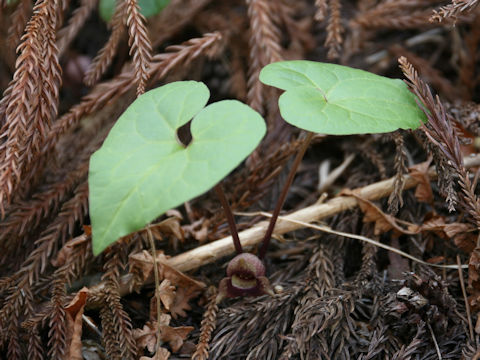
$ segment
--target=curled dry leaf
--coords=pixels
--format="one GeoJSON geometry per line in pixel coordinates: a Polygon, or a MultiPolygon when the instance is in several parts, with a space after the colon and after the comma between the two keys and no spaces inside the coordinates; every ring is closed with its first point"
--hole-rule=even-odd
{"type": "Polygon", "coordinates": [[[445,223],[445,218],[441,216],[436,216],[426,221],[419,227],[415,225],[415,227],[409,227],[409,230],[414,231],[419,229],[422,232],[428,231],[433,232],[439,237],[443,239],[451,239],[458,248],[467,253],[471,253],[475,248],[477,240],[477,233],[472,225],[464,223],[453,222],[449,224],[445,223]]]}
{"type": "Polygon", "coordinates": [[[56,267],[63,266],[69,258],[75,247],[86,242],[90,240],[90,236],[85,233],[70,240],[66,242],[64,246],[59,251],[56,258],[51,260],[51,264],[56,267]]]}
{"type": "Polygon", "coordinates": [[[475,230],[471,225],[463,223],[452,223],[445,225],[444,230],[445,234],[454,241],[455,245],[463,251],[467,253],[471,253],[475,248],[477,241],[478,233],[474,232],[475,230]]]}
{"type": "MultiPolygon", "coordinates": [[[[142,349],[146,348],[150,353],[154,353],[156,342],[157,322],[156,321],[152,322],[148,322],[144,325],[142,329],[133,329],[133,336],[136,342],[138,347],[142,349]]],[[[170,322],[171,316],[165,314],[161,314],[160,319],[161,326],[168,326],[170,322]]]]}
{"type": "Polygon", "coordinates": [[[159,286],[160,287],[156,290],[159,292],[159,296],[163,305],[164,305],[165,309],[170,310],[170,308],[173,303],[176,296],[175,287],[176,286],[172,286],[170,281],[166,279],[164,279],[159,286]]]}
{"type": "Polygon", "coordinates": [[[184,240],[184,232],[180,224],[181,218],[177,216],[172,216],[156,224],[153,224],[150,228],[154,237],[160,239],[166,236],[172,236],[183,242],[184,240]]]}
{"type": "Polygon", "coordinates": [[[78,291],[75,297],[65,309],[67,322],[67,334],[66,338],[67,348],[67,354],[66,358],[73,360],[83,360],[82,349],[82,343],[81,339],[82,335],[82,317],[89,290],[85,287],[78,291]]]}
{"type": "Polygon", "coordinates": [[[178,352],[182,345],[185,339],[192,330],[194,330],[194,327],[188,326],[176,327],[164,326],[160,326],[161,340],[164,342],[168,342],[173,352],[178,352]]]}
{"type": "Polygon", "coordinates": [[[169,325],[171,317],[166,314],[161,314],[161,323],[159,327],[156,321],[146,323],[142,329],[134,329],[133,334],[135,340],[140,348],[147,348],[148,351],[152,353],[155,351],[155,347],[157,340],[157,329],[160,328],[160,340],[164,343],[168,343],[173,352],[177,352],[183,344],[183,342],[188,335],[194,328],[189,326],[177,327],[170,327],[169,325]]]}
{"type": "Polygon", "coordinates": [[[415,179],[418,183],[415,190],[415,196],[418,201],[433,204],[433,194],[430,182],[430,177],[428,173],[429,168],[432,158],[430,157],[427,161],[420,163],[410,167],[409,170],[410,176],[415,179]]]}
{"type": "Polygon", "coordinates": [[[441,216],[434,216],[427,220],[424,220],[423,224],[419,227],[416,227],[408,228],[412,231],[419,229],[422,231],[426,231],[433,232],[438,236],[441,238],[446,238],[444,230],[446,225],[445,222],[445,218],[441,216]]]}
{"type": "MultiPolygon", "coordinates": [[[[177,270],[167,264],[167,258],[162,251],[157,251],[156,259],[159,269],[159,273],[162,279],[168,279],[172,284],[178,288],[181,287],[185,287],[189,289],[194,289],[203,290],[206,286],[203,282],[197,281],[177,270]]],[[[129,260],[130,268],[140,268],[146,281],[153,274],[153,259],[150,253],[145,250],[142,252],[130,255],[129,260]]]]}
{"type": "MultiPolygon", "coordinates": [[[[176,295],[175,287],[170,285],[171,284],[169,280],[163,280],[158,290],[160,293],[161,302],[167,311],[171,311],[171,308],[174,303],[176,295]]],[[[152,296],[150,300],[150,318],[153,322],[157,317],[157,308],[156,304],[157,298],[156,296],[152,296]]]]}
{"type": "MultiPolygon", "coordinates": [[[[404,229],[398,225],[395,217],[391,215],[385,213],[372,202],[361,197],[355,192],[348,189],[342,190],[342,195],[353,196],[358,200],[359,206],[364,214],[363,222],[367,223],[372,222],[374,223],[374,234],[379,235],[387,232],[391,230],[395,233],[400,234],[414,235],[418,233],[418,230],[411,231],[410,229],[404,229]]],[[[413,229],[418,226],[414,224],[409,224],[409,228],[413,229]]]]}
{"type": "Polygon", "coordinates": [[[175,299],[173,303],[170,308],[170,312],[172,317],[176,319],[178,315],[182,317],[187,317],[186,311],[191,309],[189,302],[192,298],[196,297],[200,292],[200,290],[193,290],[182,287],[177,288],[175,299]]]}
{"type": "MultiPolygon", "coordinates": [[[[129,267],[132,271],[132,269],[138,269],[143,276],[143,280],[145,281],[151,277],[153,273],[153,258],[147,250],[142,252],[129,255],[129,267]]],[[[157,263],[163,264],[168,258],[164,254],[162,251],[157,251],[156,255],[156,259],[157,263]]]]}
{"type": "Polygon", "coordinates": [[[201,243],[207,240],[209,230],[210,220],[203,218],[202,218],[198,220],[189,225],[185,225],[183,226],[183,230],[188,234],[201,243]]]}
{"type": "MultiPolygon", "coordinates": [[[[192,308],[188,305],[189,300],[195,297],[205,289],[206,285],[202,282],[194,280],[181,272],[166,264],[168,258],[164,255],[162,251],[158,251],[156,259],[159,269],[160,280],[168,280],[170,284],[165,283],[163,289],[165,301],[162,299],[163,304],[171,313],[175,319],[178,315],[185,317],[187,313],[184,311],[192,308]],[[172,293],[168,293],[167,289],[173,287],[174,285],[177,289],[172,302],[172,293]]],[[[130,270],[138,268],[143,275],[145,281],[152,277],[153,269],[153,259],[149,251],[145,251],[130,255],[129,258],[130,270]]]]}

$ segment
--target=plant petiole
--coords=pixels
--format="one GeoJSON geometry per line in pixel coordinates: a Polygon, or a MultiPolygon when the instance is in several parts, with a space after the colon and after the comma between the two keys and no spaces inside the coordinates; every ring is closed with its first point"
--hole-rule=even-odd
{"type": "Polygon", "coordinates": [[[225,213],[230,230],[233,241],[237,254],[243,253],[243,249],[239,238],[233,214],[225,195],[221,183],[219,183],[215,186],[215,190],[223,208],[225,213]]]}
{"type": "Polygon", "coordinates": [[[262,245],[259,252],[259,258],[262,259],[265,257],[275,225],[277,220],[286,198],[289,189],[291,185],[296,174],[296,172],[310,143],[313,138],[314,134],[313,132],[307,132],[307,135],[303,142],[302,146],[298,152],[296,156],[293,164],[288,175],[286,182],[278,199],[268,227],[262,241],[262,245]]]}

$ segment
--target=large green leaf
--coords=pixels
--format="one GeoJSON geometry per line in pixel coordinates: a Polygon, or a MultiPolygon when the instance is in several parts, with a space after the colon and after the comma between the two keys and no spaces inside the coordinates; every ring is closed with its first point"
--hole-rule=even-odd
{"type": "Polygon", "coordinates": [[[207,191],[224,177],[252,152],[265,134],[266,128],[262,117],[249,107],[235,100],[224,100],[204,107],[209,97],[209,89],[202,83],[191,81],[172,83],[150,91],[139,97],[118,120],[100,149],[91,157],[89,178],[90,200],[90,212],[93,236],[93,251],[97,254],[121,237],[140,229],[166,211],[207,191]],[[192,142],[186,147],[177,142],[176,130],[193,118],[191,128],[192,142]]]}
{"type": "Polygon", "coordinates": [[[280,96],[279,106],[282,117],[291,124],[303,129],[319,133],[342,135],[349,134],[390,132],[399,129],[413,129],[419,127],[426,118],[424,114],[416,104],[414,95],[409,91],[405,83],[398,79],[390,79],[361,70],[334,64],[322,63],[300,60],[272,63],[263,68],[260,74],[260,80],[264,83],[287,91],[280,96]]]}

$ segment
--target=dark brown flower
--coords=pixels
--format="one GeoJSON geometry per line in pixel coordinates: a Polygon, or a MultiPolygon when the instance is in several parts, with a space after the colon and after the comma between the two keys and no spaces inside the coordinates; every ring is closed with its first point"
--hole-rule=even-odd
{"type": "Polygon", "coordinates": [[[230,298],[242,296],[259,296],[265,294],[273,295],[274,294],[271,288],[269,281],[265,276],[265,267],[261,260],[255,255],[248,253],[241,253],[231,260],[227,268],[227,277],[221,280],[219,287],[219,292],[217,298],[217,303],[221,302],[224,298],[228,297],[230,298]]]}

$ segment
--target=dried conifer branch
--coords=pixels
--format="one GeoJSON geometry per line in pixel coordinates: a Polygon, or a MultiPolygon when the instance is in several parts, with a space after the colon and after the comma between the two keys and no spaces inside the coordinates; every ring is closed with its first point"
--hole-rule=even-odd
{"type": "Polygon", "coordinates": [[[82,221],[87,212],[88,198],[88,185],[85,179],[75,190],[75,194],[71,199],[64,203],[57,217],[42,233],[39,239],[35,241],[36,248],[32,252],[24,263],[14,277],[15,281],[18,286],[32,285],[46,269],[48,265],[50,257],[55,254],[61,244],[65,241],[68,236],[72,236],[76,222],[82,221]]]}
{"type": "Polygon", "coordinates": [[[84,83],[89,86],[94,86],[106,70],[111,63],[117,51],[118,46],[125,33],[125,23],[124,23],[126,12],[126,1],[118,1],[111,21],[112,32],[107,42],[99,52],[92,62],[84,77],[84,83]]]}
{"type": "Polygon", "coordinates": [[[0,158],[2,162],[0,168],[1,173],[0,178],[3,185],[0,189],[0,210],[4,217],[4,202],[10,203],[13,193],[20,183],[22,174],[26,171],[39,152],[51,123],[57,112],[58,92],[61,80],[61,73],[55,43],[55,27],[57,23],[56,3],[52,1],[39,0],[34,7],[33,15],[27,26],[20,49],[20,55],[17,60],[14,82],[6,110],[7,140],[1,147],[0,158]]]}
{"type": "Polygon", "coordinates": [[[327,35],[325,45],[329,50],[327,55],[329,59],[333,59],[338,58],[341,47],[343,40],[342,35],[343,31],[343,27],[341,23],[341,4],[340,0],[329,0],[330,16],[328,21],[327,30],[327,35]]]}
{"type": "Polygon", "coordinates": [[[20,0],[14,12],[11,16],[11,25],[8,30],[7,38],[7,42],[8,46],[12,51],[12,55],[14,54],[23,33],[29,17],[32,11],[32,2],[29,0],[20,0]]]}
{"type": "Polygon", "coordinates": [[[408,171],[406,166],[406,162],[407,158],[404,146],[404,142],[403,135],[399,132],[393,133],[393,139],[395,143],[395,162],[394,166],[396,173],[395,177],[394,190],[389,197],[388,202],[388,211],[393,214],[397,213],[399,208],[403,206],[403,202],[402,193],[404,185],[404,176],[408,171]]]}
{"type": "Polygon", "coordinates": [[[127,22],[129,37],[130,55],[133,55],[133,63],[135,70],[135,80],[138,84],[137,89],[137,96],[144,94],[148,79],[150,63],[152,59],[152,48],[150,40],[148,36],[148,31],[145,25],[145,19],[139,10],[137,0],[123,0],[127,2],[127,22]]]}
{"type": "Polygon", "coordinates": [[[440,71],[433,67],[431,63],[427,60],[406,49],[399,45],[392,45],[389,49],[397,58],[401,56],[408,58],[413,67],[420,70],[419,73],[422,78],[426,81],[447,99],[451,101],[455,100],[458,92],[456,88],[440,71]]]}
{"type": "MultiPolygon", "coordinates": [[[[400,57],[399,62],[402,70],[409,81],[408,85],[413,93],[420,99],[418,102],[424,112],[429,120],[428,124],[422,126],[422,129],[429,139],[448,161],[448,165],[455,173],[458,178],[458,183],[462,191],[459,194],[460,204],[472,218],[472,221],[478,229],[480,226],[480,200],[475,193],[475,185],[471,181],[468,173],[464,165],[461,155],[459,142],[455,129],[451,124],[452,121],[451,116],[447,115],[445,109],[438,96],[434,99],[428,87],[419,78],[414,68],[408,62],[406,58],[400,57]]],[[[478,287],[475,280],[479,277],[478,254],[480,251],[479,243],[477,242],[475,249],[471,252],[469,262],[469,286],[474,295],[470,301],[473,306],[477,300],[478,287]]]]}
{"type": "Polygon", "coordinates": [[[114,320],[114,316],[112,310],[109,305],[106,301],[102,301],[102,306],[100,310],[100,314],[102,329],[102,340],[105,350],[105,352],[109,359],[117,360],[121,360],[120,351],[120,347],[116,335],[117,331],[114,320]]]}
{"type": "Polygon", "coordinates": [[[270,63],[282,60],[280,41],[280,34],[278,29],[272,21],[271,16],[272,12],[270,0],[247,0],[248,8],[248,15],[250,19],[250,53],[249,76],[247,84],[248,88],[247,99],[248,104],[254,109],[263,114],[263,86],[258,78],[261,68],[270,63]]]}
{"type": "Polygon", "coordinates": [[[417,72],[408,62],[406,58],[402,57],[399,59],[400,67],[409,81],[408,85],[412,91],[421,101],[420,105],[428,117],[428,125],[424,125],[422,128],[430,141],[439,148],[444,156],[449,160],[449,164],[457,174],[459,183],[462,189],[462,204],[468,212],[473,218],[477,227],[480,227],[480,201],[476,196],[470,179],[464,165],[457,134],[438,96],[434,99],[428,87],[418,76],[417,72]]]}
{"type": "Polygon", "coordinates": [[[416,352],[418,352],[421,345],[423,341],[422,336],[425,332],[425,325],[422,321],[417,328],[417,332],[415,336],[412,340],[406,347],[404,346],[393,355],[392,360],[410,360],[416,352]]]}
{"type": "MultiPolygon", "coordinates": [[[[4,300],[2,308],[0,310],[0,328],[8,330],[0,332],[0,348],[4,347],[5,344],[8,340],[8,353],[18,354],[21,352],[18,340],[18,332],[20,316],[22,307],[24,304],[26,299],[20,290],[19,292],[17,287],[12,287],[9,291],[9,295],[4,300]]],[[[26,283],[26,285],[21,284],[22,289],[30,287],[26,283]]],[[[19,359],[22,357],[16,357],[19,359]]]]}
{"type": "Polygon", "coordinates": [[[39,226],[57,212],[61,204],[68,200],[68,196],[71,196],[75,188],[81,184],[87,177],[90,156],[101,144],[109,128],[108,126],[103,130],[98,130],[95,137],[92,133],[90,143],[84,144],[82,149],[76,149],[74,157],[59,165],[62,167],[56,171],[50,169],[46,170],[52,174],[56,173],[58,175],[41,187],[43,191],[35,193],[32,198],[25,200],[20,200],[15,202],[10,206],[5,220],[0,223],[0,245],[4,250],[0,256],[0,264],[11,265],[17,265],[9,263],[12,258],[21,259],[25,256],[25,249],[29,247],[28,241],[31,241],[31,237],[37,230],[39,226]]]}
{"type": "Polygon", "coordinates": [[[36,106],[35,101],[39,97],[34,93],[40,80],[38,59],[40,58],[40,46],[38,42],[40,25],[39,20],[39,3],[34,8],[35,14],[29,22],[26,29],[26,34],[22,37],[23,41],[19,48],[20,55],[17,60],[16,69],[13,79],[11,90],[6,96],[8,96],[8,103],[5,108],[6,122],[6,134],[7,139],[0,149],[0,158],[1,162],[0,169],[1,173],[0,178],[2,185],[0,192],[0,210],[4,218],[4,202],[9,202],[14,189],[20,180],[21,168],[20,157],[22,153],[26,151],[26,142],[30,134],[28,126],[28,122],[34,115],[36,106]],[[31,101],[26,101],[23,99],[31,99],[31,101]]]}
{"type": "Polygon", "coordinates": [[[452,0],[451,4],[446,5],[441,7],[437,10],[434,10],[434,14],[431,16],[430,21],[433,22],[441,22],[447,18],[452,18],[454,21],[460,13],[465,12],[471,11],[479,4],[479,0],[452,0]]]}
{"type": "Polygon", "coordinates": [[[357,150],[361,153],[359,154],[364,157],[376,167],[380,175],[381,179],[386,179],[387,177],[387,172],[384,159],[381,157],[379,153],[375,151],[375,149],[371,146],[366,146],[370,144],[366,143],[368,144],[364,144],[357,150]]]}
{"type": "Polygon", "coordinates": [[[180,32],[186,26],[191,23],[204,7],[209,4],[212,0],[172,0],[169,5],[164,9],[155,17],[151,19],[148,24],[150,34],[155,34],[155,37],[151,39],[153,44],[153,47],[156,48],[174,35],[180,32]]]}
{"type": "Polygon", "coordinates": [[[35,325],[28,329],[27,333],[28,339],[28,346],[27,350],[29,355],[29,358],[33,360],[44,360],[44,349],[42,340],[40,334],[39,326],[35,325]]]}
{"type": "Polygon", "coordinates": [[[214,359],[234,358],[234,355],[242,354],[244,359],[247,353],[247,359],[276,359],[276,352],[281,349],[285,341],[281,335],[290,325],[295,304],[302,290],[302,286],[293,286],[286,291],[272,298],[250,301],[243,305],[221,309],[218,316],[218,330],[212,341],[210,356],[214,359]],[[266,332],[265,336],[260,338],[257,334],[266,332]],[[253,344],[257,345],[252,349],[253,344]]]}
{"type": "MultiPolygon", "coordinates": [[[[417,0],[413,1],[407,0],[400,0],[398,1],[386,1],[380,2],[374,7],[360,13],[357,17],[353,19],[354,23],[359,25],[365,29],[379,29],[383,28],[392,29],[421,28],[429,27],[429,20],[432,15],[433,9],[430,7],[436,5],[437,1],[425,0],[417,0]]],[[[470,16],[460,15],[457,22],[470,22],[473,18],[470,16]]],[[[454,19],[446,18],[445,23],[454,23],[454,19]]]]}
{"type": "Polygon", "coordinates": [[[324,20],[327,14],[328,9],[328,5],[327,0],[315,0],[316,11],[314,17],[315,20],[320,22],[324,20]]]}
{"type": "Polygon", "coordinates": [[[67,324],[66,313],[64,307],[66,292],[65,275],[66,267],[64,266],[55,272],[53,284],[52,296],[51,300],[52,304],[52,309],[50,321],[50,329],[48,333],[49,340],[48,342],[49,346],[48,357],[54,359],[64,359],[67,351],[67,324]]]}
{"type": "Polygon", "coordinates": [[[45,8],[46,16],[42,18],[43,37],[40,39],[42,59],[40,66],[40,71],[42,84],[39,89],[39,107],[40,111],[37,112],[33,124],[34,131],[28,145],[28,151],[24,160],[24,173],[21,185],[18,189],[22,192],[20,196],[29,190],[32,185],[37,184],[34,179],[38,179],[43,172],[41,151],[44,144],[53,121],[56,118],[59,100],[59,93],[62,80],[62,72],[58,58],[58,49],[56,46],[56,29],[59,25],[59,19],[58,2],[54,1],[47,1],[45,8]]]}
{"type": "MultiPolygon", "coordinates": [[[[53,126],[47,143],[45,152],[51,151],[57,143],[59,138],[79,122],[82,117],[100,110],[106,104],[114,101],[134,87],[135,83],[132,81],[135,77],[133,72],[127,70],[112,80],[99,84],[87,95],[83,97],[81,102],[70,109],[69,112],[58,119],[53,126]]],[[[149,77],[153,81],[157,81],[164,77],[171,71],[178,66],[183,65],[187,66],[195,59],[201,56],[212,56],[217,54],[221,48],[222,35],[219,33],[213,33],[209,34],[205,34],[204,37],[191,39],[181,45],[168,47],[166,50],[172,52],[155,55],[152,60],[149,70],[149,77]]]]}
{"type": "Polygon", "coordinates": [[[106,284],[103,294],[105,303],[109,310],[113,316],[109,325],[114,329],[114,333],[110,335],[108,328],[106,333],[104,333],[104,338],[105,343],[117,343],[119,347],[119,355],[118,359],[136,359],[137,351],[136,343],[133,337],[133,327],[130,318],[123,308],[120,301],[119,286],[120,270],[125,268],[128,248],[123,244],[118,244],[113,247],[107,255],[108,258],[104,264],[105,273],[102,277],[106,284]],[[114,336],[114,341],[105,338],[105,337],[114,336]]]}
{"type": "Polygon", "coordinates": [[[0,131],[0,139],[2,143],[6,141],[8,137],[7,138],[7,133],[8,127],[6,123],[6,109],[10,101],[10,97],[14,86],[16,82],[12,79],[3,93],[3,97],[0,100],[0,122],[1,126],[0,131]]]}
{"type": "Polygon", "coordinates": [[[40,194],[36,195],[34,199],[29,201],[21,201],[11,206],[11,211],[4,222],[0,223],[0,242],[6,251],[0,255],[0,264],[8,264],[12,257],[17,258],[13,254],[18,252],[18,245],[22,243],[22,238],[26,240],[26,236],[35,230],[40,225],[42,220],[50,218],[52,214],[56,212],[61,203],[66,200],[74,188],[80,184],[86,177],[88,170],[88,161],[85,161],[80,167],[72,172],[62,181],[53,184],[40,194]]]}
{"type": "Polygon", "coordinates": [[[316,45],[316,41],[312,33],[313,20],[307,15],[300,19],[296,19],[298,15],[303,13],[302,8],[298,9],[300,4],[287,1],[275,1],[271,3],[273,9],[272,18],[273,22],[279,27],[284,27],[287,33],[289,40],[289,44],[287,49],[282,49],[282,56],[290,59],[297,58],[306,58],[308,52],[314,49],[316,45]]]}
{"type": "Polygon", "coordinates": [[[218,311],[218,306],[216,302],[216,298],[218,293],[217,289],[211,285],[207,291],[208,302],[207,309],[205,310],[201,324],[201,331],[195,353],[192,356],[192,360],[204,360],[208,359],[209,355],[209,351],[211,336],[216,327],[216,319],[218,311]]]}
{"type": "Polygon", "coordinates": [[[66,49],[70,44],[73,40],[98,3],[98,0],[82,0],[79,7],[76,8],[73,13],[66,26],[58,31],[57,38],[57,45],[60,56],[66,49]]]}
{"type": "MultiPolygon", "coordinates": [[[[67,301],[66,293],[67,287],[74,279],[78,277],[84,272],[87,258],[92,257],[90,236],[83,234],[71,241],[79,239],[80,243],[73,247],[70,253],[64,259],[58,259],[60,267],[54,272],[53,287],[51,301],[51,305],[42,320],[49,319],[49,358],[56,359],[64,359],[70,350],[67,347],[67,335],[68,331],[67,327],[68,323],[66,318],[65,305],[67,301]]],[[[41,320],[34,318],[40,315],[32,312],[31,315],[34,324],[38,324],[41,320]]],[[[37,326],[28,326],[32,329],[37,326]]]]}
{"type": "Polygon", "coordinates": [[[20,338],[19,329],[17,325],[18,318],[14,317],[16,318],[10,322],[7,327],[8,336],[9,336],[7,352],[7,358],[10,359],[20,360],[24,358],[24,354],[21,348],[21,343],[20,338]]]}

